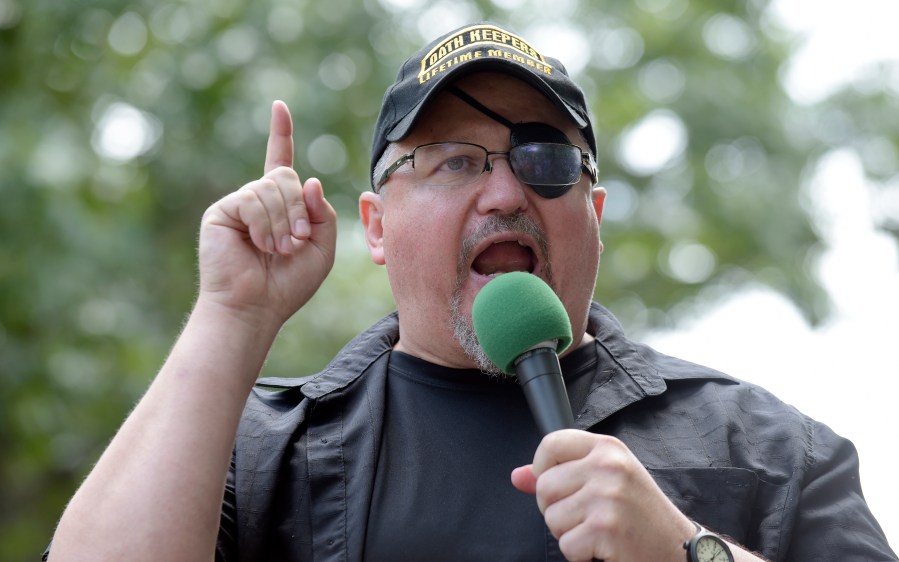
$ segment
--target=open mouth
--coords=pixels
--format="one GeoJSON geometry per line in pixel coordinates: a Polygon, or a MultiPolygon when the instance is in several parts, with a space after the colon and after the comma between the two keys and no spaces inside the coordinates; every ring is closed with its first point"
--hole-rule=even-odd
{"type": "Polygon", "coordinates": [[[537,268],[537,260],[534,250],[524,242],[517,240],[496,241],[482,250],[475,258],[472,263],[472,270],[481,276],[493,277],[505,273],[516,271],[534,273],[537,268]]]}

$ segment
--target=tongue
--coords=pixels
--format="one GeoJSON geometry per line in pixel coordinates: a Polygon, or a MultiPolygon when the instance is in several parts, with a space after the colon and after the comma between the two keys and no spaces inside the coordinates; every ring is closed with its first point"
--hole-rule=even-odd
{"type": "Polygon", "coordinates": [[[503,242],[492,245],[479,255],[475,260],[472,267],[476,272],[482,275],[487,275],[517,271],[531,272],[532,268],[532,250],[515,242],[503,242]]]}

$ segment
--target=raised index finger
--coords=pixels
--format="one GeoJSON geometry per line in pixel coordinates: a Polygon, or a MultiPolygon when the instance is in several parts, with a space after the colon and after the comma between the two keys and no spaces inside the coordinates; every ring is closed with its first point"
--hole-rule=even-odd
{"type": "Polygon", "coordinates": [[[289,109],[283,101],[278,100],[273,103],[270,127],[270,132],[267,145],[264,174],[282,166],[293,167],[293,140],[292,136],[293,128],[289,109]]]}

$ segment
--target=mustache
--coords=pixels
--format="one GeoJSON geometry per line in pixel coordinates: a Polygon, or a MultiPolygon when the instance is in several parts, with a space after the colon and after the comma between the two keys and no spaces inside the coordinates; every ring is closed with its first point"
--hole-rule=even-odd
{"type": "MultiPolygon", "coordinates": [[[[470,262],[474,248],[486,238],[500,233],[515,232],[523,234],[533,239],[537,245],[538,259],[545,265],[549,264],[548,256],[549,246],[545,232],[530,216],[522,213],[512,215],[491,215],[473,231],[463,239],[457,267],[458,276],[461,281],[463,275],[467,275],[467,266],[470,262]]],[[[549,271],[543,271],[547,276],[547,280],[552,285],[549,271]]]]}

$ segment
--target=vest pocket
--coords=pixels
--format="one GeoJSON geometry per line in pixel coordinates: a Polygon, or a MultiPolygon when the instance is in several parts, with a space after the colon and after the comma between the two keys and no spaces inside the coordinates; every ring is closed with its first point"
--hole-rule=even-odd
{"type": "Polygon", "coordinates": [[[755,512],[759,479],[754,471],[738,468],[690,468],[657,468],[648,470],[664,493],[685,515],[713,531],[732,538],[742,545],[749,545],[757,540],[752,521],[759,516],[755,512]]]}

